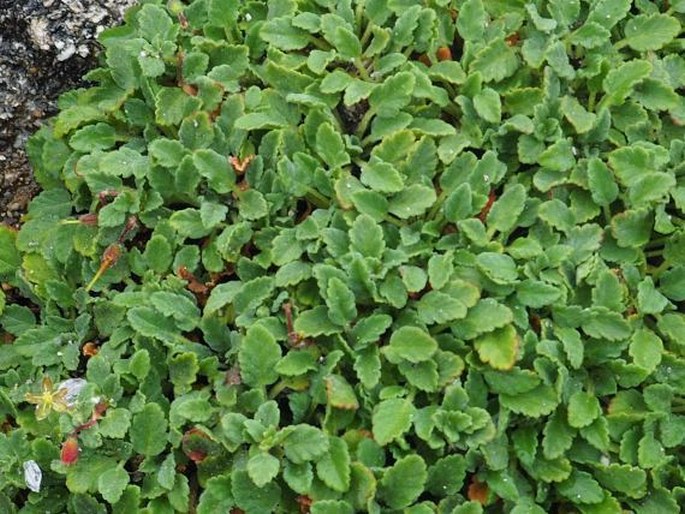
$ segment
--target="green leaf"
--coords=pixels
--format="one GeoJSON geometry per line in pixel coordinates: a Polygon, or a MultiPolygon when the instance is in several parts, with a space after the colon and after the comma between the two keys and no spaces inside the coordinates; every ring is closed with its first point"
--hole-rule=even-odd
{"type": "Polygon", "coordinates": [[[607,205],[613,202],[618,197],[618,188],[608,167],[598,158],[591,158],[588,162],[588,182],[592,198],[598,205],[607,205]]]}
{"type": "Polygon", "coordinates": [[[129,482],[129,475],[127,471],[123,469],[123,465],[119,465],[106,471],[99,476],[98,481],[98,490],[102,496],[108,503],[113,504],[117,503],[121,497],[125,489],[129,482]]]}
{"type": "MultiPolygon", "coordinates": [[[[235,173],[230,169],[228,159],[211,149],[198,149],[193,154],[193,163],[202,177],[206,179],[209,186],[216,192],[220,194],[224,194],[232,191],[235,183],[235,173]]],[[[179,157],[171,157],[173,159],[179,157]]]]}
{"type": "Polygon", "coordinates": [[[104,123],[97,123],[95,124],[86,126],[76,131],[69,140],[69,145],[75,150],[82,152],[90,152],[98,150],[103,150],[113,147],[118,138],[115,129],[111,125],[104,123]]]}
{"type": "Polygon", "coordinates": [[[554,304],[561,297],[561,291],[556,287],[541,281],[533,280],[528,279],[518,284],[516,288],[517,298],[523,305],[534,308],[540,308],[546,305],[554,304]]]}
{"type": "Polygon", "coordinates": [[[199,369],[199,365],[196,353],[186,352],[174,356],[168,361],[169,377],[177,392],[186,392],[190,390],[192,385],[196,380],[199,369]]]}
{"type": "Polygon", "coordinates": [[[318,306],[313,309],[302,312],[295,318],[294,327],[295,331],[303,336],[310,337],[314,337],[322,335],[330,335],[340,331],[340,327],[332,322],[329,317],[326,306],[318,306]]]}
{"type": "Polygon", "coordinates": [[[278,378],[278,374],[274,368],[281,358],[281,349],[271,332],[259,325],[255,325],[249,328],[241,343],[238,354],[238,359],[243,382],[254,387],[262,387],[274,383],[278,378]]]}
{"type": "Polygon", "coordinates": [[[369,216],[362,214],[355,219],[349,232],[352,249],[367,257],[381,258],[385,249],[385,243],[382,228],[369,216]]]}
{"type": "Polygon", "coordinates": [[[329,449],[329,439],[319,428],[304,424],[299,424],[287,429],[289,431],[287,436],[282,443],[287,458],[292,462],[296,464],[301,464],[309,461],[316,460],[325,454],[329,449]]]}
{"type": "Polygon", "coordinates": [[[650,239],[653,221],[650,211],[646,209],[631,210],[633,209],[616,214],[611,221],[611,232],[620,247],[627,247],[638,248],[647,243],[650,239]]]}
{"type": "Polygon", "coordinates": [[[148,241],[143,255],[150,269],[158,273],[165,273],[171,264],[173,259],[171,245],[166,237],[159,235],[153,235],[148,241]]]}
{"type": "Polygon", "coordinates": [[[583,391],[579,391],[570,396],[568,408],[568,421],[569,425],[575,428],[581,428],[590,425],[601,413],[601,409],[598,400],[594,395],[583,391]]]}
{"type": "Polygon", "coordinates": [[[251,480],[247,471],[239,470],[234,470],[231,476],[231,491],[236,505],[247,513],[273,512],[281,499],[281,490],[277,483],[273,481],[260,488],[251,480]]]}
{"type": "Polygon", "coordinates": [[[668,298],[674,301],[679,302],[685,300],[685,266],[679,265],[673,267],[664,273],[663,274],[660,279],[659,290],[668,298]]]}
{"type": "Polygon", "coordinates": [[[650,330],[646,329],[640,329],[635,332],[631,338],[629,352],[635,363],[636,364],[650,373],[654,371],[661,362],[663,349],[663,344],[660,338],[650,330]]]}
{"type": "Polygon", "coordinates": [[[6,226],[0,224],[0,277],[8,277],[16,272],[16,270],[20,268],[22,260],[21,255],[17,249],[15,244],[16,238],[16,233],[6,226]]]}
{"type": "Polygon", "coordinates": [[[407,72],[401,72],[387,78],[381,85],[373,90],[368,99],[370,106],[379,116],[386,117],[396,116],[410,101],[416,80],[414,74],[407,72]]]}
{"type": "Polygon", "coordinates": [[[353,79],[351,75],[339,69],[337,69],[325,76],[320,85],[321,92],[327,94],[336,93],[344,90],[352,83],[353,79]]]}
{"type": "Polygon", "coordinates": [[[404,187],[404,182],[402,177],[395,167],[388,163],[378,160],[373,159],[368,164],[362,167],[362,172],[360,178],[361,182],[372,189],[384,193],[394,193],[402,191],[404,187]]]}
{"type": "Polygon", "coordinates": [[[646,483],[646,473],[642,469],[625,464],[612,463],[606,466],[599,466],[594,469],[594,475],[601,485],[612,491],[628,495],[630,497],[637,498],[644,496],[646,483]]]}
{"type": "Polygon", "coordinates": [[[344,26],[337,26],[333,32],[332,39],[331,41],[341,57],[350,60],[361,56],[362,48],[360,41],[354,33],[344,26]]]}
{"type": "Polygon", "coordinates": [[[611,70],[604,79],[602,85],[606,95],[602,101],[606,105],[617,105],[622,103],[632,91],[635,85],[648,76],[652,72],[652,67],[650,63],[646,61],[638,59],[626,62],[611,70]]]}
{"type": "Polygon", "coordinates": [[[536,418],[552,413],[556,408],[559,402],[556,393],[552,387],[543,384],[527,392],[516,395],[500,394],[500,403],[511,411],[531,417],[536,418]]]}
{"type": "Polygon", "coordinates": [[[667,198],[670,192],[676,185],[675,177],[668,173],[654,172],[645,175],[634,182],[631,186],[629,192],[629,197],[633,206],[640,207],[655,201],[661,201],[667,198]]]}
{"type": "Polygon", "coordinates": [[[564,455],[568,449],[572,446],[575,435],[575,430],[568,425],[562,410],[558,409],[548,420],[543,431],[544,436],[542,443],[543,453],[546,459],[555,459],[564,455]]]}
{"type": "Polygon", "coordinates": [[[332,169],[339,168],[350,163],[350,158],[346,150],[344,142],[341,136],[330,123],[322,123],[319,127],[316,133],[316,150],[326,164],[332,169]]]}
{"type": "Polygon", "coordinates": [[[569,96],[563,96],[561,103],[561,111],[570,123],[571,123],[578,134],[586,133],[594,126],[596,119],[596,115],[586,110],[575,97],[569,96]]]}
{"type": "Polygon", "coordinates": [[[655,288],[652,278],[648,276],[638,284],[637,302],[638,310],[644,314],[659,314],[665,309],[668,304],[668,299],[655,288]]]}
{"type": "Polygon", "coordinates": [[[476,258],[476,263],[480,271],[488,278],[497,284],[505,285],[515,283],[518,278],[518,274],[515,263],[512,258],[507,255],[491,252],[481,252],[476,258]]]}
{"type": "Polygon", "coordinates": [[[283,51],[299,50],[307,46],[310,42],[309,35],[305,30],[293,26],[293,19],[289,16],[284,16],[271,19],[263,24],[259,32],[260,37],[266,42],[283,51]]]}
{"type": "Polygon", "coordinates": [[[310,512],[313,514],[352,514],[355,512],[352,506],[347,502],[340,500],[319,500],[312,504],[310,512]]]}
{"type": "Polygon", "coordinates": [[[201,214],[199,210],[192,208],[187,208],[175,212],[170,216],[169,221],[170,225],[174,228],[179,235],[189,238],[200,238],[208,235],[211,231],[211,229],[207,229],[202,221],[201,214]]]}
{"type": "Polygon", "coordinates": [[[354,364],[354,369],[363,387],[367,389],[372,389],[378,384],[381,374],[381,363],[378,350],[376,346],[370,346],[358,351],[354,364]]]}
{"type": "Polygon", "coordinates": [[[501,120],[501,102],[499,94],[495,90],[486,87],[479,93],[474,96],[473,100],[473,104],[476,111],[481,118],[491,123],[499,123],[501,120]]]}
{"type": "Polygon", "coordinates": [[[147,4],[141,8],[136,17],[140,36],[153,43],[162,40],[171,40],[175,38],[175,34],[178,29],[173,23],[166,10],[157,5],[147,4]]]}
{"type": "Polygon", "coordinates": [[[595,504],[601,502],[604,498],[604,492],[601,487],[593,477],[588,472],[573,470],[570,477],[556,486],[559,493],[574,503],[581,504],[595,504]]]}
{"type": "Polygon", "coordinates": [[[290,350],[276,365],[274,369],[280,374],[286,376],[295,376],[302,375],[317,368],[316,363],[316,358],[310,352],[297,350],[290,350]]]}
{"type": "Polygon", "coordinates": [[[657,14],[641,14],[630,19],[625,25],[624,29],[625,39],[621,42],[636,50],[641,52],[658,50],[672,41],[680,33],[681,29],[679,21],[675,18],[664,14],[659,13],[657,14]]]}
{"type": "Polygon", "coordinates": [[[355,346],[359,347],[366,344],[378,341],[381,335],[388,329],[392,322],[392,317],[386,314],[374,314],[368,317],[363,318],[357,322],[351,332],[355,346]]]}
{"type": "Polygon", "coordinates": [[[482,0],[467,0],[461,6],[457,20],[457,29],[462,38],[467,41],[478,41],[482,37],[487,19],[482,0]]]}
{"type": "Polygon", "coordinates": [[[142,410],[133,416],[130,431],[130,437],[133,448],[135,451],[145,456],[154,456],[160,454],[167,447],[167,419],[161,407],[156,403],[147,403],[142,410]]]}
{"type": "Polygon", "coordinates": [[[223,222],[228,212],[228,206],[223,205],[212,202],[206,201],[201,203],[200,214],[200,218],[203,225],[206,229],[212,229],[223,222]]]}
{"type": "Polygon", "coordinates": [[[412,184],[401,191],[390,199],[388,211],[401,219],[406,219],[414,216],[418,216],[422,214],[435,203],[437,196],[434,188],[418,184],[412,184]]]}
{"type": "Polygon", "coordinates": [[[588,49],[596,48],[606,43],[610,39],[611,35],[610,31],[599,23],[593,22],[586,22],[585,24],[571,34],[569,39],[572,44],[578,45],[588,49]]]}
{"type": "Polygon", "coordinates": [[[575,165],[575,159],[573,153],[573,146],[571,140],[567,139],[561,139],[550,146],[546,149],[538,156],[537,161],[540,165],[551,170],[558,171],[566,171],[570,169],[575,165]]]}
{"type": "Polygon", "coordinates": [[[150,296],[151,304],[160,312],[166,316],[173,318],[179,328],[185,331],[193,330],[198,325],[200,318],[200,311],[195,302],[185,295],[163,291],[158,291],[150,296]]]}
{"type": "Polygon", "coordinates": [[[280,460],[266,451],[259,451],[250,457],[247,462],[247,469],[248,475],[254,484],[259,488],[263,487],[274,479],[278,473],[280,468],[280,460]]]}
{"type": "Polygon", "coordinates": [[[355,410],[359,408],[359,403],[352,387],[343,376],[334,374],[326,377],[325,382],[328,404],[336,408],[346,410],[355,410]]]}
{"type": "MultiPolygon", "coordinates": [[[[481,334],[486,333],[505,326],[513,321],[513,312],[507,307],[499,303],[492,298],[480,299],[474,306],[471,302],[472,307],[464,320],[454,327],[455,333],[461,337],[467,339],[472,339],[481,334]]],[[[479,298],[475,296],[475,302],[479,298]]]]}
{"type": "Polygon", "coordinates": [[[414,407],[408,400],[396,398],[382,401],[375,406],[372,418],[372,424],[373,436],[376,442],[382,446],[386,445],[400,437],[409,430],[412,420],[412,415],[414,412],[414,407]]]}
{"type": "Polygon", "coordinates": [[[329,437],[329,449],[316,465],[317,476],[329,487],[335,491],[344,492],[348,490],[350,486],[351,471],[350,470],[350,458],[347,443],[342,439],[338,437],[329,437]]]}
{"type": "Polygon", "coordinates": [[[198,514],[210,514],[225,511],[230,511],[234,504],[234,501],[231,492],[230,481],[230,477],[226,475],[215,475],[208,479],[199,500],[197,511],[198,514]]]}
{"type": "Polygon", "coordinates": [[[420,496],[424,489],[428,476],[427,468],[423,459],[417,455],[409,455],[396,461],[394,465],[385,472],[380,482],[379,494],[386,504],[393,509],[401,509],[409,506],[420,496]]]}
{"type": "Polygon", "coordinates": [[[526,189],[520,184],[515,184],[506,189],[502,195],[493,203],[487,217],[487,224],[489,229],[505,233],[513,229],[516,225],[518,218],[523,211],[525,205],[526,195],[526,189]]]}
{"type": "Polygon", "coordinates": [[[509,47],[503,39],[496,39],[475,54],[475,57],[470,66],[470,72],[480,72],[484,82],[498,82],[514,74],[519,66],[519,61],[513,49],[509,47]]]}
{"type": "MultiPolygon", "coordinates": [[[[155,119],[160,125],[167,126],[174,126],[180,124],[183,119],[198,109],[202,103],[199,98],[190,96],[184,93],[181,88],[162,87],[156,97],[155,104],[155,119]]],[[[177,141],[173,140],[174,144],[181,144],[177,141]]]]}
{"type": "Polygon", "coordinates": [[[447,496],[455,494],[462,489],[464,480],[466,475],[467,464],[465,458],[461,455],[448,455],[435,461],[435,463],[428,468],[428,472],[426,484],[426,490],[436,496],[447,496]]]}
{"type": "Polygon", "coordinates": [[[603,307],[594,307],[590,309],[582,323],[582,327],[584,332],[592,337],[599,338],[604,338],[612,341],[616,341],[625,339],[631,334],[630,326],[619,313],[611,311],[603,307]]]}
{"type": "Polygon", "coordinates": [[[441,324],[452,320],[464,318],[467,313],[467,308],[465,304],[459,300],[445,293],[438,291],[430,291],[422,296],[416,305],[417,311],[421,321],[427,324],[432,324],[437,323],[441,324]]]}
{"type": "Polygon", "coordinates": [[[603,26],[607,29],[610,29],[628,13],[632,4],[631,0],[598,0],[592,7],[587,18],[586,23],[597,23],[603,26]]]}
{"type": "Polygon", "coordinates": [[[426,332],[418,327],[408,326],[404,326],[395,331],[391,336],[389,344],[386,348],[391,352],[393,356],[416,363],[430,359],[438,347],[437,342],[426,332]]]}
{"type": "Polygon", "coordinates": [[[178,339],[178,335],[170,331],[168,320],[158,312],[149,307],[134,307],[127,311],[126,316],[130,325],[135,331],[141,335],[167,341],[178,339]]]}
{"type": "Polygon", "coordinates": [[[511,324],[483,335],[476,339],[474,345],[481,360],[496,369],[505,370],[511,369],[516,361],[520,340],[515,328],[511,324]]]}

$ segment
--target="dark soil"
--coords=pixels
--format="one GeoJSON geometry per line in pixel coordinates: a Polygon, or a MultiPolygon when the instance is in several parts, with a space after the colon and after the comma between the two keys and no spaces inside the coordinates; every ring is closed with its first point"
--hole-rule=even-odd
{"type": "Polygon", "coordinates": [[[135,0],[0,0],[0,223],[17,226],[30,200],[38,191],[24,149],[25,141],[40,125],[43,119],[56,113],[55,101],[62,92],[85,85],[80,78],[97,64],[98,45],[94,38],[106,27],[120,22],[127,7],[133,4],[135,0]]]}

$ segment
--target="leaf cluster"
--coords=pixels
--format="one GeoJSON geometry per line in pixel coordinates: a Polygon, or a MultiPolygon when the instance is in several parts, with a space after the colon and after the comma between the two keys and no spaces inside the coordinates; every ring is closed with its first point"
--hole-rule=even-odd
{"type": "Polygon", "coordinates": [[[684,1],[576,0],[341,0],[174,0],[143,2],[129,11],[124,25],[101,33],[101,65],[86,76],[96,85],[63,94],[58,115],[29,140],[28,149],[42,191],[32,202],[19,232],[0,226],[0,512],[12,512],[385,513],[674,513],[685,503],[685,145],[684,1]],[[74,406],[38,419],[31,403],[44,377],[87,379],[74,406]],[[74,464],[60,461],[60,443],[77,436],[81,452],[74,464]],[[28,488],[22,471],[30,460],[43,471],[42,486],[28,488]]]}

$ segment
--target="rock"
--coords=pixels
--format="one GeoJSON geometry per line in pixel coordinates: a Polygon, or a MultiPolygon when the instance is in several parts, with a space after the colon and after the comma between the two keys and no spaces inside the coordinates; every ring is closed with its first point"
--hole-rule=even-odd
{"type": "Polygon", "coordinates": [[[120,22],[126,9],[134,4],[136,0],[0,0],[0,223],[17,224],[28,200],[38,191],[23,149],[28,136],[39,127],[42,119],[56,113],[55,101],[61,92],[86,85],[80,79],[88,70],[96,66],[99,46],[94,39],[105,28],[120,22]]]}

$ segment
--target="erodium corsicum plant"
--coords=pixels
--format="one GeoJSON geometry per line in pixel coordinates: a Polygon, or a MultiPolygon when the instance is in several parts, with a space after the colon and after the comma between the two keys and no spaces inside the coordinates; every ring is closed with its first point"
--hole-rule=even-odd
{"type": "Polygon", "coordinates": [[[173,0],[167,4],[146,2],[130,11],[123,26],[103,32],[101,66],[86,77],[96,85],[62,95],[59,114],[30,140],[28,147],[42,192],[31,204],[20,231],[0,228],[0,371],[0,511],[28,513],[346,513],[677,514],[685,501],[685,116],[684,1],[608,0],[268,0],[173,0]]]}

